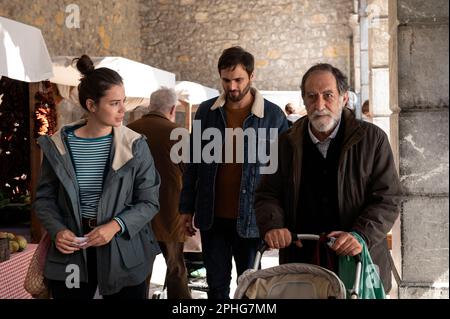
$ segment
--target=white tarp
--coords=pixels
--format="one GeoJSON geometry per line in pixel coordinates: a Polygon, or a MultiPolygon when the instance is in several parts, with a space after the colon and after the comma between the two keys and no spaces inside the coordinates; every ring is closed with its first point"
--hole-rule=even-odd
{"type": "MultiPolygon", "coordinates": [[[[151,93],[163,86],[173,88],[175,87],[175,74],[140,63],[135,61],[120,57],[95,57],[91,58],[94,63],[95,68],[104,67],[112,69],[116,71],[120,74],[124,81],[125,93],[127,97],[145,98],[149,98],[151,93]]],[[[77,86],[81,77],[80,73],[72,63],[73,57],[60,56],[52,58],[53,64],[53,70],[54,76],[49,80],[54,83],[72,86],[77,86]]]]}
{"type": "Polygon", "coordinates": [[[302,96],[301,98],[301,91],[260,91],[264,98],[268,100],[277,105],[284,110],[285,106],[289,103],[293,103],[297,108],[304,108],[302,96]]]}
{"type": "MultiPolygon", "coordinates": [[[[128,115],[139,107],[147,107],[149,103],[151,93],[163,86],[173,88],[175,87],[175,74],[146,65],[135,61],[120,57],[91,57],[94,64],[95,68],[106,67],[117,71],[123,79],[126,97],[125,108],[128,115]]],[[[60,126],[71,122],[81,117],[85,113],[79,104],[77,87],[82,76],[71,61],[76,57],[64,56],[52,57],[54,76],[49,80],[57,85],[60,95],[65,99],[58,104],[58,125],[60,126]]]]}
{"type": "Polygon", "coordinates": [[[219,91],[202,85],[198,83],[187,81],[181,81],[176,83],[175,90],[179,100],[186,102],[192,105],[198,105],[204,101],[220,95],[219,91]]]}
{"type": "Polygon", "coordinates": [[[26,82],[38,82],[49,79],[53,75],[52,70],[52,63],[40,29],[2,17],[0,17],[0,77],[5,76],[9,78],[26,82]]]}

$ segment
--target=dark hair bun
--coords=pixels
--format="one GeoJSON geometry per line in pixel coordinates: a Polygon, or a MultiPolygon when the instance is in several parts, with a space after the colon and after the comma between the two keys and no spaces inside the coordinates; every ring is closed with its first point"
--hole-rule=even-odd
{"type": "Polygon", "coordinates": [[[95,70],[94,65],[90,57],[86,55],[83,55],[79,58],[74,59],[75,62],[76,60],[76,66],[80,73],[81,73],[85,76],[89,75],[89,74],[95,70]]]}

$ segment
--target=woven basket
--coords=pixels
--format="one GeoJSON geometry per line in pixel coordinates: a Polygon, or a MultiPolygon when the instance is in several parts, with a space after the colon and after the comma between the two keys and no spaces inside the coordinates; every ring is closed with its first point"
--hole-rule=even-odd
{"type": "Polygon", "coordinates": [[[0,262],[2,262],[10,259],[9,240],[8,238],[0,238],[0,262]]]}
{"type": "Polygon", "coordinates": [[[44,276],[44,269],[48,251],[51,243],[51,239],[47,232],[45,232],[41,239],[37,248],[32,257],[25,279],[24,284],[24,288],[27,292],[31,294],[33,298],[41,299],[45,299],[49,298],[49,290],[47,280],[44,276]]]}

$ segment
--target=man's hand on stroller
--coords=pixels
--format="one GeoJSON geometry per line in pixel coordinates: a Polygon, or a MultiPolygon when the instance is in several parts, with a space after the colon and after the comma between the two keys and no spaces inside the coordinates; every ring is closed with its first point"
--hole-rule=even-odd
{"type": "Polygon", "coordinates": [[[354,256],[360,254],[362,251],[362,247],[358,240],[349,233],[341,231],[333,231],[326,236],[328,237],[332,237],[336,238],[335,242],[330,248],[335,251],[337,255],[350,256],[354,256]]]}
{"type": "MultiPolygon", "coordinates": [[[[264,239],[269,248],[275,249],[279,249],[284,248],[288,246],[292,243],[292,239],[291,232],[286,228],[282,228],[278,229],[272,229],[267,232],[264,237],[264,239]]],[[[301,241],[297,240],[295,243],[298,247],[302,247],[301,241]]]]}
{"type": "Polygon", "coordinates": [[[196,233],[196,231],[194,227],[193,228],[192,219],[193,215],[189,213],[183,213],[185,214],[181,214],[181,221],[185,231],[185,234],[190,237],[194,236],[196,233]]]}

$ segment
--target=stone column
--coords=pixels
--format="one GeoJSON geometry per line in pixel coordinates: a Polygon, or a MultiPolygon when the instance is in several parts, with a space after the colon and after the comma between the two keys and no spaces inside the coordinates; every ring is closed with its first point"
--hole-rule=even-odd
{"type": "Polygon", "coordinates": [[[448,0],[421,1],[417,0],[389,0],[389,9],[391,42],[390,47],[390,89],[391,106],[400,108],[398,119],[399,144],[398,148],[399,168],[403,191],[403,199],[401,207],[401,258],[397,258],[396,263],[401,263],[402,281],[399,290],[399,298],[448,298],[449,216],[449,172],[448,103],[449,99],[448,40],[448,0]]]}
{"type": "Polygon", "coordinates": [[[349,16],[349,26],[351,27],[352,31],[353,58],[353,75],[351,83],[354,89],[354,92],[359,95],[361,87],[361,77],[360,70],[361,72],[360,41],[361,43],[360,35],[359,14],[358,16],[359,1],[354,1],[353,9],[353,13],[349,16]]]}
{"type": "Polygon", "coordinates": [[[388,0],[369,0],[369,4],[366,10],[368,14],[369,24],[369,68],[370,72],[369,79],[369,92],[370,110],[373,116],[373,123],[382,128],[386,133],[391,141],[392,140],[390,132],[390,116],[392,113],[389,100],[389,43],[388,20],[388,0]]]}
{"type": "MultiPolygon", "coordinates": [[[[361,78],[360,95],[360,106],[365,100],[369,99],[369,83],[370,79],[369,58],[369,20],[367,8],[368,8],[369,2],[368,0],[359,0],[359,18],[360,30],[360,74],[361,78]]],[[[356,108],[356,114],[357,118],[361,118],[361,112],[360,108],[356,108]]]]}
{"type": "MultiPolygon", "coordinates": [[[[389,89],[390,85],[389,76],[389,38],[390,40],[388,19],[389,9],[388,0],[369,0],[366,12],[368,17],[369,39],[369,100],[370,112],[372,115],[372,122],[383,130],[387,135],[394,153],[396,165],[398,170],[398,116],[399,108],[390,103],[389,89]]],[[[396,268],[401,272],[400,227],[400,218],[395,223],[391,232],[392,239],[391,252],[396,261],[396,268]]],[[[398,287],[396,282],[393,277],[393,285],[390,294],[391,298],[398,298],[398,287]]]]}

